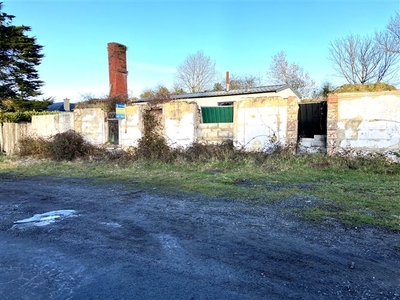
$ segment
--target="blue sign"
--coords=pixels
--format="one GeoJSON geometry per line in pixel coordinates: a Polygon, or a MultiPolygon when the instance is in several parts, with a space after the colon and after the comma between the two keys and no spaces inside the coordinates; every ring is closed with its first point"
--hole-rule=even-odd
{"type": "Polygon", "coordinates": [[[116,118],[119,119],[125,119],[126,117],[126,104],[116,104],[116,118]]]}

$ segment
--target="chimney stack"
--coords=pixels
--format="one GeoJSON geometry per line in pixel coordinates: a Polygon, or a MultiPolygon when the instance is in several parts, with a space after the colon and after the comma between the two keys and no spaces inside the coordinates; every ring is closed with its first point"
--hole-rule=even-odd
{"type": "Polygon", "coordinates": [[[230,88],[230,84],[229,71],[226,71],[226,91],[228,92],[230,88]]]}
{"type": "Polygon", "coordinates": [[[63,105],[64,111],[69,112],[70,110],[70,99],[66,98],[65,98],[63,102],[63,105]]]}
{"type": "Polygon", "coordinates": [[[109,71],[110,97],[119,96],[127,98],[128,94],[127,85],[127,76],[128,74],[126,62],[126,53],[127,47],[121,44],[112,42],[107,44],[108,53],[109,71]]]}

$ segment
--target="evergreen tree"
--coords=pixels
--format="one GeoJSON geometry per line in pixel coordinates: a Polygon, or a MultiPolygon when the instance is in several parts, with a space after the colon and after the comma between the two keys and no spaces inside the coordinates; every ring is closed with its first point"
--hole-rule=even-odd
{"type": "Polygon", "coordinates": [[[35,37],[30,37],[26,34],[32,29],[28,26],[18,26],[12,25],[12,21],[15,16],[9,15],[3,11],[3,3],[0,1],[0,99],[15,98],[26,100],[30,98],[41,94],[40,87],[44,84],[39,78],[36,68],[40,63],[44,55],[40,53],[43,47],[37,44],[35,37]]]}

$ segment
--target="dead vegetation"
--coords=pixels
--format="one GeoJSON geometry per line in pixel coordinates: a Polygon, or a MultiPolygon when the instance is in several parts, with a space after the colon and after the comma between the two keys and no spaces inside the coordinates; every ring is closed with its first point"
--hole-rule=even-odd
{"type": "Polygon", "coordinates": [[[387,84],[386,83],[378,82],[379,83],[369,84],[346,84],[341,86],[335,90],[334,89],[334,93],[340,93],[359,92],[376,92],[387,91],[391,91],[398,90],[393,85],[387,84]]]}

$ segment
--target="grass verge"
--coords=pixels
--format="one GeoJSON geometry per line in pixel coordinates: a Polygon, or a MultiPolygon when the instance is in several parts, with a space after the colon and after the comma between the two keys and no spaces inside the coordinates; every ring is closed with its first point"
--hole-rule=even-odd
{"type": "Polygon", "coordinates": [[[400,164],[391,164],[377,160],[344,163],[343,158],[319,156],[280,156],[279,154],[266,156],[262,158],[249,156],[242,159],[213,159],[191,162],[178,160],[168,163],[157,161],[135,161],[127,162],[122,166],[111,161],[102,163],[84,161],[64,162],[0,157],[0,175],[13,176],[57,176],[83,178],[88,178],[106,182],[114,181],[127,185],[143,186],[161,193],[197,195],[202,194],[211,198],[236,200],[256,205],[264,205],[271,202],[298,198],[310,203],[307,199],[312,199],[315,204],[296,207],[297,212],[305,218],[317,222],[333,219],[344,224],[355,226],[369,225],[380,226],[400,231],[400,164]]]}

